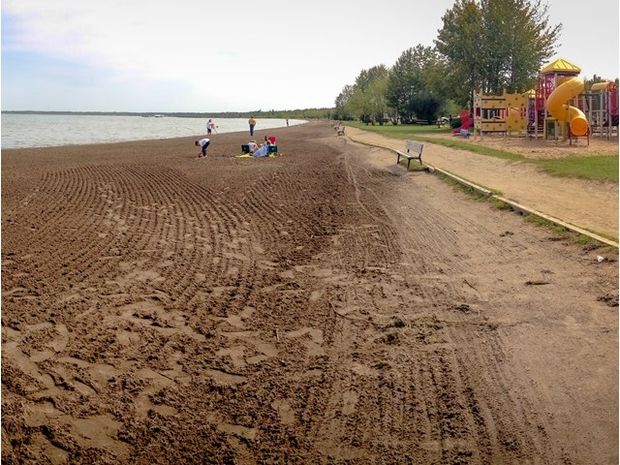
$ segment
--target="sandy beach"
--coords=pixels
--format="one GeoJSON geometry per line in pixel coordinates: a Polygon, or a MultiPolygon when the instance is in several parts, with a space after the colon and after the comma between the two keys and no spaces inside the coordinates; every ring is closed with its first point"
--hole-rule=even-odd
{"type": "Polygon", "coordinates": [[[336,136],[328,121],[300,126],[256,132],[257,140],[274,133],[282,156],[272,159],[237,159],[241,144],[249,142],[247,133],[215,134],[206,160],[197,160],[194,138],[2,151],[2,464],[519,464],[605,464],[618,462],[618,251],[594,244],[582,246],[529,223],[516,214],[476,201],[426,172],[406,172],[390,152],[336,136]]]}

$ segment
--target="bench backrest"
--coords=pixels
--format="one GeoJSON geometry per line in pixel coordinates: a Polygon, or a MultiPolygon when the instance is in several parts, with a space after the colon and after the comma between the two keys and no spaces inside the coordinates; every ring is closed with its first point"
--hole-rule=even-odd
{"type": "Polygon", "coordinates": [[[413,141],[407,140],[406,143],[406,147],[407,153],[414,153],[421,154],[423,149],[423,144],[418,143],[413,141]]]}

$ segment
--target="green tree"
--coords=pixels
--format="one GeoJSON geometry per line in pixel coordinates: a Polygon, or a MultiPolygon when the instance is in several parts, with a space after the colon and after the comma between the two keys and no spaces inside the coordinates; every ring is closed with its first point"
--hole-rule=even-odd
{"type": "Polygon", "coordinates": [[[424,116],[420,115],[419,111],[427,106],[421,103],[431,99],[439,105],[434,111],[435,114],[441,105],[445,91],[443,75],[445,73],[444,64],[435,49],[421,45],[417,46],[404,51],[393,66],[388,78],[386,92],[388,104],[396,110],[402,122],[412,122],[416,116],[421,119],[428,119],[429,115],[428,111],[424,109],[424,116]]]}
{"type": "Polygon", "coordinates": [[[437,50],[446,58],[449,72],[447,78],[453,90],[453,98],[462,105],[470,103],[473,91],[498,94],[506,90],[512,92],[521,92],[530,88],[537,75],[542,64],[555,53],[556,45],[561,29],[561,24],[553,26],[548,21],[548,6],[540,0],[457,0],[451,9],[442,16],[443,24],[435,41],[437,50]]]}
{"type": "Polygon", "coordinates": [[[527,90],[536,78],[542,64],[554,54],[561,29],[561,24],[550,26],[548,16],[548,6],[540,0],[532,2],[524,0],[481,0],[481,8],[483,13],[484,41],[488,65],[485,69],[485,91],[492,93],[501,93],[504,89],[510,92],[519,92],[527,90]]]}
{"type": "Polygon", "coordinates": [[[358,117],[362,121],[368,123],[383,122],[384,113],[390,110],[385,95],[385,89],[387,84],[388,70],[384,65],[379,65],[366,70],[362,70],[356,79],[352,93],[345,107],[346,112],[358,117]]]}
{"type": "Polygon", "coordinates": [[[354,92],[354,86],[350,85],[345,85],[342,91],[338,96],[335,101],[334,118],[340,120],[349,120],[354,117],[350,111],[350,102],[354,92]]]}
{"type": "Polygon", "coordinates": [[[425,90],[416,94],[411,102],[413,111],[414,111],[418,120],[424,120],[429,123],[432,123],[437,120],[439,110],[442,104],[441,100],[430,92],[425,90]]]}
{"type": "Polygon", "coordinates": [[[479,84],[483,71],[483,60],[480,47],[482,24],[482,12],[474,0],[457,0],[451,9],[447,10],[442,18],[443,26],[439,31],[435,42],[436,50],[446,58],[447,66],[446,79],[451,89],[451,96],[457,103],[464,105],[471,100],[471,92],[479,84]]]}

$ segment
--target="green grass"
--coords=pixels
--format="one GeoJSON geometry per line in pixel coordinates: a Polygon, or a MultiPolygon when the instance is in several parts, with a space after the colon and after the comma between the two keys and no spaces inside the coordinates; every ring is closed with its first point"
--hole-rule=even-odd
{"type": "Polygon", "coordinates": [[[461,138],[456,137],[453,139],[441,139],[429,137],[424,137],[425,134],[451,135],[452,130],[447,128],[439,128],[435,125],[385,125],[381,126],[377,125],[373,126],[358,122],[345,121],[344,124],[367,131],[398,139],[413,139],[419,142],[430,143],[456,149],[464,150],[483,155],[514,161],[523,161],[528,160],[521,155],[505,151],[494,149],[471,143],[465,141],[461,138]]]}
{"type": "Polygon", "coordinates": [[[439,128],[433,125],[378,125],[372,126],[357,122],[347,121],[343,124],[390,137],[398,139],[411,139],[424,143],[430,143],[456,149],[462,150],[506,160],[531,163],[539,166],[551,175],[561,177],[573,177],[594,180],[602,180],[618,182],[619,178],[619,170],[618,155],[583,156],[575,155],[566,158],[547,160],[534,160],[515,153],[491,148],[468,142],[461,138],[447,139],[442,139],[424,136],[429,134],[446,135],[451,133],[451,129],[439,128]]]}
{"type": "Polygon", "coordinates": [[[363,123],[355,121],[344,121],[342,124],[372,132],[378,133],[390,137],[401,139],[405,139],[414,134],[450,134],[451,130],[445,127],[439,128],[435,125],[426,125],[422,124],[416,125],[394,125],[390,124],[378,125],[367,125],[363,123]]]}
{"type": "Polygon", "coordinates": [[[560,159],[546,160],[540,160],[536,162],[547,172],[555,176],[564,177],[574,177],[599,180],[609,180],[618,182],[619,178],[619,161],[618,156],[602,156],[580,156],[560,159]]]}
{"type": "Polygon", "coordinates": [[[416,140],[422,142],[430,143],[460,150],[464,150],[482,155],[513,161],[529,161],[526,157],[514,153],[491,148],[467,142],[460,138],[456,138],[452,140],[416,136],[416,140]]]}

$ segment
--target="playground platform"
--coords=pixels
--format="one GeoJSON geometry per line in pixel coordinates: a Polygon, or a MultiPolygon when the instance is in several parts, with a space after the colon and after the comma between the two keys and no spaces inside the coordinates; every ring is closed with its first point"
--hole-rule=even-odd
{"type": "MultiPolygon", "coordinates": [[[[551,176],[532,164],[526,162],[505,160],[424,142],[424,162],[498,193],[505,198],[531,209],[593,233],[618,241],[618,183],[551,176]]],[[[353,141],[399,151],[403,144],[403,140],[390,138],[351,127],[347,127],[347,135],[353,141]]],[[[390,156],[391,164],[395,159],[390,156]]]]}

